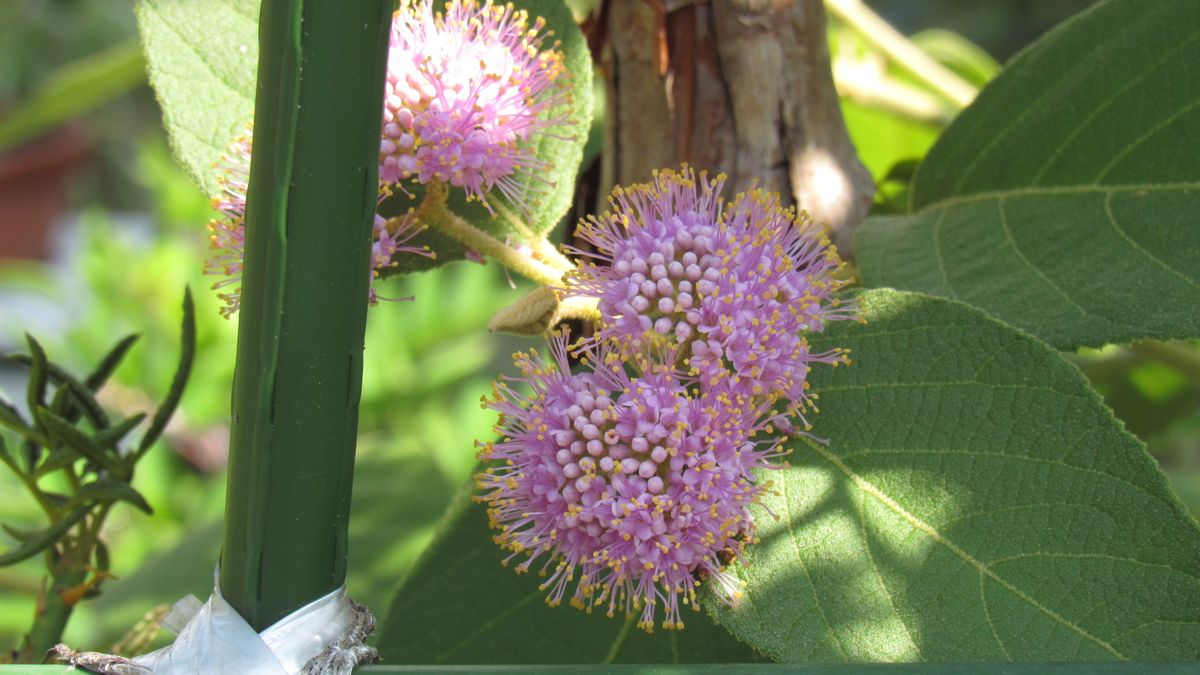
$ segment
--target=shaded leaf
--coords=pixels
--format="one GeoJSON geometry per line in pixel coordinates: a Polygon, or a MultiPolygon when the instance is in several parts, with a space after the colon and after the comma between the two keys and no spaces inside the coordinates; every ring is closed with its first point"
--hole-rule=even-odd
{"type": "MultiPolygon", "coordinates": [[[[37,411],[44,405],[49,374],[47,373],[49,366],[45,352],[39,343],[30,335],[26,334],[26,338],[30,351],[26,358],[30,369],[29,379],[27,385],[27,405],[33,419],[34,426],[40,428],[41,422],[37,411]]],[[[24,355],[17,355],[9,358],[19,361],[24,355]]]]}
{"type": "Polygon", "coordinates": [[[175,371],[170,388],[163,402],[155,412],[149,428],[139,443],[137,451],[138,455],[144,454],[161,435],[181,399],[190,374],[194,359],[196,344],[195,311],[190,288],[186,288],[184,296],[183,305],[183,317],[181,327],[181,349],[180,360],[175,371]]]}
{"type": "MultiPolygon", "coordinates": [[[[109,424],[108,416],[94,397],[94,392],[65,370],[51,362],[44,361],[44,373],[49,382],[66,389],[69,402],[77,407],[87,416],[89,421],[98,429],[108,428],[109,424]]],[[[33,370],[37,363],[31,355],[17,354],[5,357],[10,362],[28,366],[33,370]]],[[[60,415],[73,422],[79,418],[60,415]]],[[[65,402],[59,406],[65,406],[65,402]]]]}
{"type": "Polygon", "coordinates": [[[868,325],[832,325],[812,342],[814,350],[849,346],[854,362],[850,367],[813,371],[812,382],[821,403],[814,430],[829,443],[795,442],[788,469],[766,473],[777,493],[763,500],[778,521],[757,507],[760,538],[736,572],[746,581],[746,595],[737,611],[709,602],[722,625],[768,654],[783,661],[905,661],[1191,659],[1200,658],[1200,532],[1137,439],[1125,432],[1079,372],[1047,346],[961,303],[894,291],[873,291],[861,297],[868,325]]]}
{"type": "Polygon", "coordinates": [[[72,500],[73,505],[88,505],[92,503],[108,504],[119,501],[127,502],[148,514],[153,514],[153,509],[143,496],[127,483],[106,478],[101,478],[80,486],[72,500]]]}
{"type": "Polygon", "coordinates": [[[106,429],[96,433],[93,437],[94,441],[99,445],[106,448],[116,448],[118,443],[131,431],[146,418],[146,414],[142,413],[137,413],[106,429]]]}
{"type": "Polygon", "coordinates": [[[1139,339],[1200,336],[1200,153],[1195,152],[1195,131],[1200,124],[1200,52],[1195,26],[1200,24],[1200,4],[1189,0],[1108,0],[1067,22],[1018,56],[953,123],[922,162],[911,191],[911,216],[870,219],[857,237],[856,252],[864,284],[927,292],[969,302],[1064,349],[1139,339]]]}
{"type": "Polygon", "coordinates": [[[139,338],[139,334],[131,334],[120,340],[101,361],[89,376],[85,379],[84,383],[91,391],[96,392],[104,385],[139,338]]]}
{"type": "Polygon", "coordinates": [[[98,467],[121,476],[126,471],[119,459],[114,455],[107,452],[91,438],[64,419],[43,408],[38,415],[51,438],[75,451],[98,467]]]}
{"type": "Polygon", "coordinates": [[[39,553],[55,543],[64,534],[87,514],[90,509],[86,507],[80,507],[46,529],[41,531],[25,540],[16,548],[0,556],[0,567],[11,565],[27,559],[39,553]]]}
{"type": "Polygon", "coordinates": [[[508,555],[492,542],[484,507],[470,502],[467,491],[456,496],[433,542],[400,587],[380,633],[378,646],[385,662],[417,664],[699,663],[757,661],[760,657],[716,626],[703,613],[685,614],[686,629],[678,631],[661,630],[649,635],[634,626],[635,619],[607,618],[602,610],[591,614],[569,607],[548,608],[544,602],[547,592],[539,589],[540,578],[535,574],[518,575],[500,563],[508,555]]]}

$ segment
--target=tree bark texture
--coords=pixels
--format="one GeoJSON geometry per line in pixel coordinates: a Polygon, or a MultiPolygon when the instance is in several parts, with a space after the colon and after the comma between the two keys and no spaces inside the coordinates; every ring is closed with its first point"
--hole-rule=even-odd
{"type": "Polygon", "coordinates": [[[831,237],[845,255],[849,255],[852,232],[865,217],[875,190],[870,176],[859,160],[847,133],[833,82],[825,30],[826,19],[822,0],[606,0],[599,22],[607,37],[602,61],[607,83],[607,140],[602,179],[602,195],[613,185],[649,180],[653,170],[683,163],[729,176],[728,189],[733,193],[755,185],[778,193],[830,228],[831,237]]]}

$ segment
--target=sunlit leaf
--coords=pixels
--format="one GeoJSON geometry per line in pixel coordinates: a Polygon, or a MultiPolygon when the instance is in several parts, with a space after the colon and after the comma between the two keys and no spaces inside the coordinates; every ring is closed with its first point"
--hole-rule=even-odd
{"type": "Polygon", "coordinates": [[[862,297],[867,325],[837,324],[814,340],[814,348],[850,347],[854,362],[849,367],[813,371],[812,382],[821,399],[814,432],[829,442],[794,442],[789,468],[764,474],[775,483],[773,493],[758,510],[759,538],[738,570],[747,592],[736,611],[711,602],[722,625],[771,656],[786,661],[1021,661],[1200,658],[1200,530],[1171,491],[1141,442],[1123,430],[1079,372],[1047,346],[963,304],[911,293],[872,291],[862,297]]]}
{"type": "Polygon", "coordinates": [[[1052,32],[1016,58],[956,120],[922,162],[912,188],[911,216],[871,219],[860,232],[855,247],[864,284],[927,292],[969,302],[1062,348],[1153,338],[1200,337],[1200,162],[1195,132],[1200,122],[1200,45],[1195,28],[1200,22],[1200,4],[1190,0],[1110,0],[1097,5],[1052,32]]]}

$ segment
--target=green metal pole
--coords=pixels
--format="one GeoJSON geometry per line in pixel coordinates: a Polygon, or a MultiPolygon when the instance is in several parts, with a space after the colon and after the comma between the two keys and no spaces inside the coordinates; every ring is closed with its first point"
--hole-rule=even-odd
{"type": "Polygon", "coordinates": [[[246,245],[232,409],[231,451],[220,583],[221,592],[257,631],[345,582],[347,538],[367,303],[372,218],[376,207],[378,150],[391,0],[263,0],[260,19],[260,48],[252,160],[247,207],[246,245]]]}

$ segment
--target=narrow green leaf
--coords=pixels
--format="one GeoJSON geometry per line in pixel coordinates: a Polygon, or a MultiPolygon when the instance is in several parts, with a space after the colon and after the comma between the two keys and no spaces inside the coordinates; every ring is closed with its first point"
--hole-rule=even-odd
{"type": "Polygon", "coordinates": [[[186,288],[184,296],[183,305],[183,316],[181,328],[181,350],[180,359],[169,390],[163,402],[155,412],[149,428],[139,443],[136,455],[140,456],[145,453],[161,435],[181,399],[190,374],[194,359],[196,343],[195,310],[190,288],[186,288]]]}
{"type": "Polygon", "coordinates": [[[0,424],[19,432],[28,428],[27,423],[13,403],[6,398],[0,392],[0,424]]]}
{"type": "MultiPolygon", "coordinates": [[[[72,405],[77,406],[87,416],[89,421],[98,429],[108,428],[109,422],[107,414],[94,398],[94,392],[65,370],[50,361],[44,361],[44,372],[47,380],[52,383],[67,390],[68,400],[72,405]]],[[[25,365],[31,368],[31,378],[35,363],[35,359],[31,355],[18,354],[5,357],[9,362],[25,365]]],[[[79,419],[72,414],[72,416],[59,415],[73,422],[79,419]]]]}
{"type": "Polygon", "coordinates": [[[96,392],[104,385],[139,338],[139,334],[131,334],[122,339],[102,360],[91,374],[85,379],[84,383],[91,391],[96,392]]]}
{"type": "Polygon", "coordinates": [[[71,506],[87,506],[95,503],[108,504],[118,501],[128,502],[147,514],[152,514],[153,510],[144,497],[131,486],[124,482],[106,478],[100,478],[80,487],[72,499],[71,506]]]}
{"type": "Polygon", "coordinates": [[[922,163],[912,187],[911,216],[870,219],[858,235],[856,250],[864,284],[927,292],[971,303],[1063,349],[1148,338],[1188,338],[1200,336],[1200,158],[1190,137],[1200,123],[1200,47],[1194,26],[1200,25],[1200,4],[1190,0],[1107,0],[1060,26],[1014,59],[946,131],[922,163]]]}
{"type": "Polygon", "coordinates": [[[146,413],[137,413],[108,428],[94,434],[93,439],[100,446],[106,448],[116,450],[119,442],[131,431],[143,421],[146,417],[146,413]]]}
{"type": "MultiPolygon", "coordinates": [[[[46,355],[40,344],[30,335],[26,334],[26,338],[30,351],[27,357],[30,369],[29,380],[27,386],[27,405],[36,428],[41,428],[41,421],[37,412],[44,404],[48,379],[48,364],[46,355]]],[[[24,355],[15,355],[12,359],[21,359],[24,355]]]]}
{"type": "Polygon", "coordinates": [[[83,518],[91,510],[86,507],[79,507],[65,517],[23,542],[16,548],[0,556],[0,567],[9,566],[27,559],[39,553],[55,543],[73,526],[83,518]]]}
{"type": "Polygon", "coordinates": [[[1200,533],[1139,441],[1125,431],[1078,371],[1045,345],[961,303],[908,293],[873,291],[861,297],[867,325],[833,325],[813,343],[814,350],[849,346],[855,362],[847,368],[814,370],[811,383],[821,399],[814,432],[829,443],[796,442],[787,469],[764,472],[776,490],[756,512],[760,538],[736,572],[747,584],[738,609],[710,602],[720,623],[769,655],[783,661],[904,661],[1200,659],[1200,533]]]}
{"type": "Polygon", "coordinates": [[[117,475],[125,474],[125,470],[118,458],[107,452],[91,438],[64,419],[42,407],[38,414],[51,438],[74,450],[97,466],[117,475]]]}
{"type": "Polygon", "coordinates": [[[0,523],[0,527],[7,533],[17,541],[22,543],[27,542],[35,537],[39,531],[21,528],[5,523],[0,523]]]}
{"type": "Polygon", "coordinates": [[[38,464],[33,473],[35,478],[40,478],[68,466],[81,459],[81,455],[69,446],[61,446],[51,450],[38,464]]]}
{"type": "Polygon", "coordinates": [[[455,498],[432,544],[400,587],[380,634],[378,647],[385,661],[393,663],[436,664],[689,663],[712,662],[748,662],[762,659],[753,650],[733,639],[702,612],[685,614],[686,628],[677,631],[659,630],[649,635],[634,626],[635,619],[605,617],[603,609],[591,614],[566,606],[551,608],[545,605],[546,591],[537,588],[542,580],[535,574],[518,575],[500,563],[508,555],[493,543],[484,507],[472,503],[466,490],[455,498]]]}

